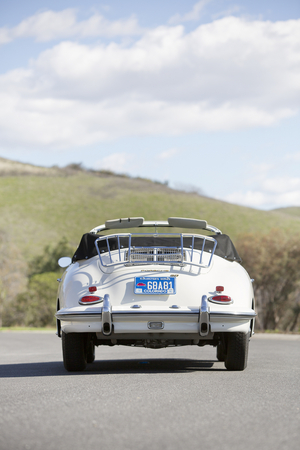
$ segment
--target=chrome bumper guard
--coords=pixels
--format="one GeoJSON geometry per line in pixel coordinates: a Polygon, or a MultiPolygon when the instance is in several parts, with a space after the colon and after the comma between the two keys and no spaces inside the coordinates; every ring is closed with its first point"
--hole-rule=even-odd
{"type": "Polygon", "coordinates": [[[199,321],[199,332],[201,336],[206,336],[209,332],[209,309],[207,297],[208,296],[204,295],[202,297],[200,310],[199,321]]]}
{"type": "Polygon", "coordinates": [[[110,303],[110,301],[109,294],[105,294],[103,302],[102,313],[102,333],[107,336],[111,335],[112,329],[112,307],[110,303]]]}

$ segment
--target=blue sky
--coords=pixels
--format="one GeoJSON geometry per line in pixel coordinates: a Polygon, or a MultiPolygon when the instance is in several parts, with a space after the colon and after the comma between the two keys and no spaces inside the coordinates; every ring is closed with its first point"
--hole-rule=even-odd
{"type": "Polygon", "coordinates": [[[300,0],[277,2],[269,0],[227,0],[173,1],[115,0],[100,2],[89,0],[34,0],[5,2],[0,0],[0,157],[47,166],[80,163],[86,168],[106,169],[168,183],[172,187],[200,192],[210,197],[259,209],[267,209],[300,205],[300,0]]]}

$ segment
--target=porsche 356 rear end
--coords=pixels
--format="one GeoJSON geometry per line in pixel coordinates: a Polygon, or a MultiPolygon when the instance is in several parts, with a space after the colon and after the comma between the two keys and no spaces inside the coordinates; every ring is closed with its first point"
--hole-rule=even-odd
{"type": "Polygon", "coordinates": [[[211,345],[216,347],[218,360],[223,361],[228,370],[244,370],[247,365],[249,340],[253,332],[255,315],[252,283],[249,276],[240,263],[240,259],[229,237],[203,220],[172,217],[165,221],[146,221],[142,218],[134,218],[110,220],[83,235],[81,242],[60,282],[57,301],[57,333],[62,340],[64,366],[69,371],[81,371],[95,359],[95,346],[108,345],[142,346],[157,349],[172,346],[194,345],[198,346],[211,345]],[[182,229],[190,229],[194,232],[182,233],[182,229]],[[133,227],[139,232],[131,233],[133,227]]]}

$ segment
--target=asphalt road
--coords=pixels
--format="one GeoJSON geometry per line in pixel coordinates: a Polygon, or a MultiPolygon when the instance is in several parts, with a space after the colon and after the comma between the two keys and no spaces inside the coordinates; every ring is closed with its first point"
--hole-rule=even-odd
{"type": "Polygon", "coordinates": [[[300,448],[300,336],[255,335],[251,340],[248,367],[243,373],[226,371],[223,364],[215,360],[215,348],[186,347],[160,350],[116,347],[97,348],[95,364],[89,365],[85,372],[72,374],[65,372],[62,363],[60,339],[52,333],[27,333],[1,332],[0,340],[0,450],[63,450],[118,449],[143,450],[153,449],[166,450],[212,449],[233,450],[264,449],[277,450],[295,450],[300,448]]]}

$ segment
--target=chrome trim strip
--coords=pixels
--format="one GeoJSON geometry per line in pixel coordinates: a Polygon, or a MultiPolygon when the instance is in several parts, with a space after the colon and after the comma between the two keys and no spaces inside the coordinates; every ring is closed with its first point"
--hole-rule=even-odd
{"type": "Polygon", "coordinates": [[[101,317],[101,313],[84,313],[86,314],[80,313],[73,313],[65,314],[67,313],[60,314],[59,312],[55,314],[55,316],[58,320],[65,321],[84,321],[88,319],[91,320],[95,320],[100,321],[101,317]]]}
{"type": "Polygon", "coordinates": [[[67,311],[67,312],[58,310],[60,311],[58,311],[56,312],[55,317],[59,319],[69,316],[89,316],[100,315],[101,317],[102,310],[92,311],[67,311]]]}
{"type": "MultiPolygon", "coordinates": [[[[150,315],[157,316],[161,315],[164,316],[169,316],[171,317],[175,315],[188,315],[186,316],[194,315],[198,317],[200,311],[187,311],[183,312],[182,310],[173,310],[172,312],[168,311],[159,312],[151,311],[147,310],[143,311],[132,309],[134,310],[128,311],[117,311],[112,313],[113,316],[125,316],[132,315],[133,317],[150,315]]],[[[56,312],[55,316],[58,320],[69,321],[80,319],[89,318],[96,318],[101,320],[102,313],[98,311],[93,312],[89,312],[81,311],[83,312],[62,313],[56,312]]]]}
{"type": "Polygon", "coordinates": [[[210,314],[210,318],[212,322],[214,318],[215,319],[224,319],[243,320],[250,320],[256,317],[257,315],[256,311],[250,312],[235,312],[211,311],[210,314]]]}
{"type": "MultiPolygon", "coordinates": [[[[139,310],[121,311],[112,312],[110,308],[106,313],[110,312],[111,317],[114,316],[126,316],[130,315],[133,317],[138,317],[147,315],[156,316],[162,316],[166,319],[167,316],[171,317],[175,315],[189,316],[193,315],[198,317],[199,315],[199,311],[184,311],[181,309],[175,309],[171,311],[151,311],[147,310],[143,311],[139,310]]],[[[250,312],[234,312],[212,311],[205,311],[205,302],[203,302],[203,309],[200,313],[201,315],[207,313],[211,323],[215,319],[243,320],[250,320],[256,317],[257,315],[255,311],[250,312]]],[[[90,319],[94,319],[101,320],[102,316],[102,312],[98,310],[99,311],[85,311],[63,312],[58,311],[55,316],[58,320],[67,321],[72,321],[90,319]]]]}

